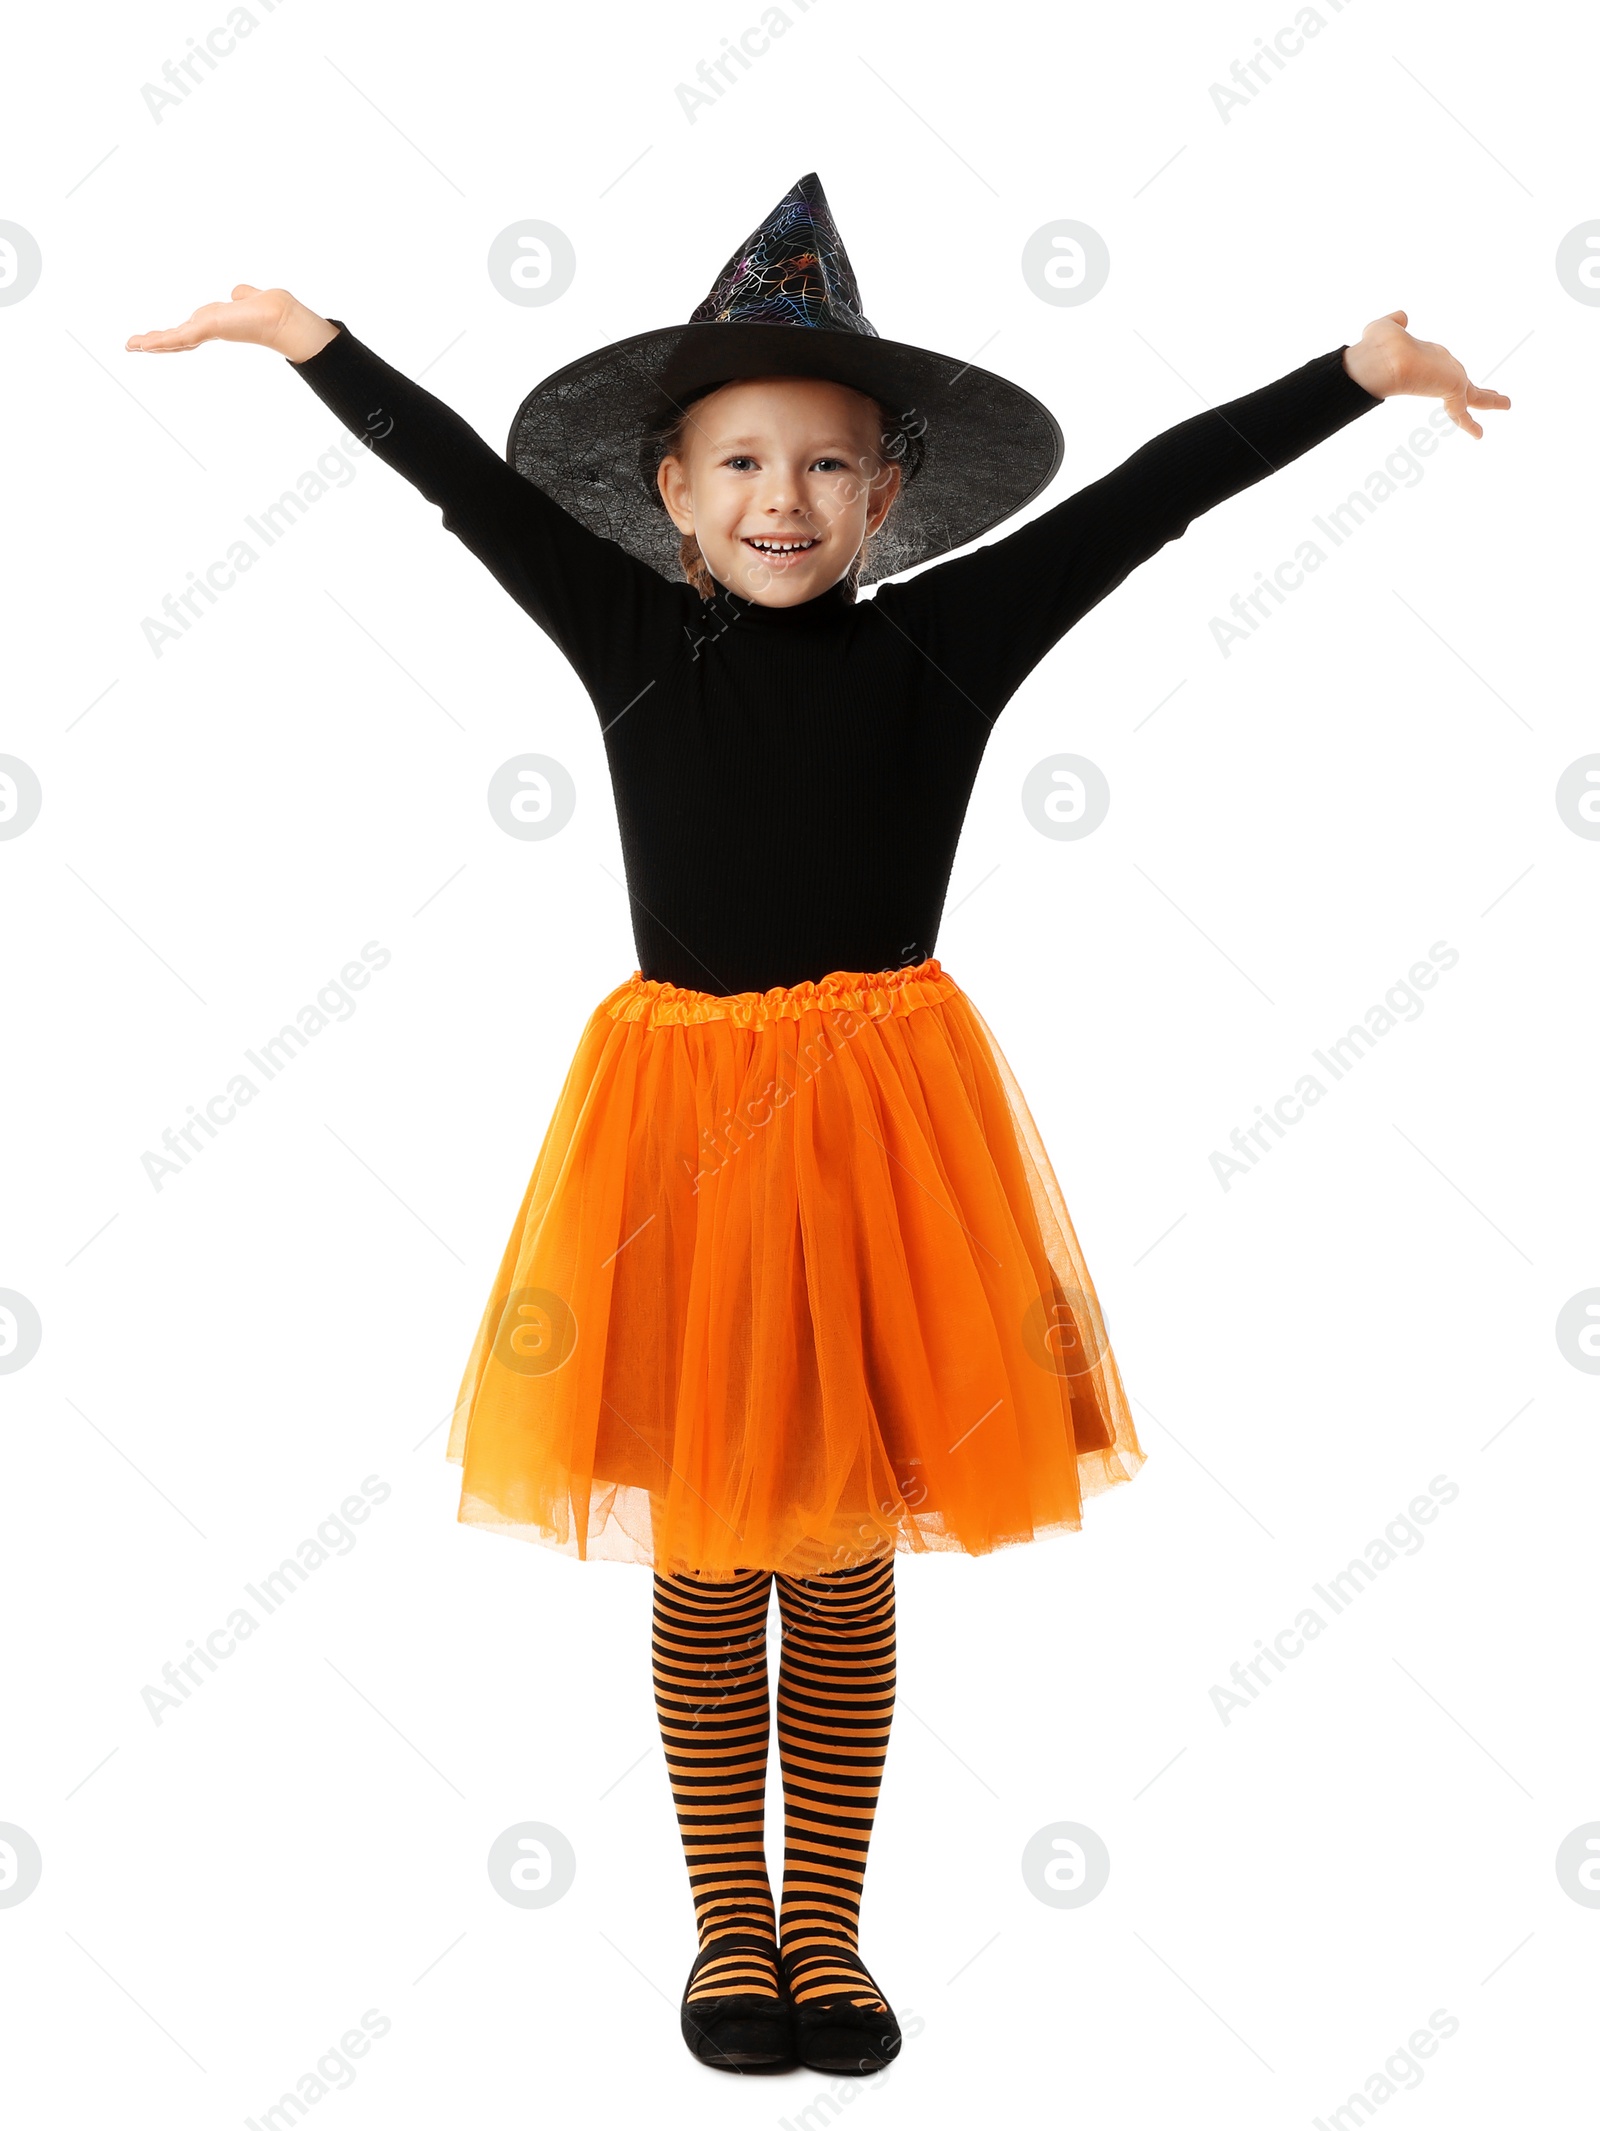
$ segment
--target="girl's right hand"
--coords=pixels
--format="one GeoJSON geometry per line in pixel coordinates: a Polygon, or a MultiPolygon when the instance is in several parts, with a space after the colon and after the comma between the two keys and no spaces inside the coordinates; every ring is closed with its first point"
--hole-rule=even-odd
{"type": "Polygon", "coordinates": [[[245,283],[234,287],[231,301],[202,305],[184,325],[132,335],[125,343],[126,351],[156,353],[187,352],[212,339],[264,345],[294,362],[304,362],[334,338],[338,329],[281,288],[261,290],[245,283]]]}

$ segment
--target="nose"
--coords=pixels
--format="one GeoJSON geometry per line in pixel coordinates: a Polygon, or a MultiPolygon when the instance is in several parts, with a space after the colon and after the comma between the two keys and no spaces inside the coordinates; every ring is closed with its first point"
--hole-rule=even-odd
{"type": "Polygon", "coordinates": [[[801,494],[799,483],[786,472],[772,475],[761,499],[761,512],[770,519],[781,517],[809,519],[810,514],[801,494]]]}

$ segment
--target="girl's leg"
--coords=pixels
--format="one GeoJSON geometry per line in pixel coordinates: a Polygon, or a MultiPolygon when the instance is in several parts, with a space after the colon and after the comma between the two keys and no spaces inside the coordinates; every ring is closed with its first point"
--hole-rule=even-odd
{"type": "Polygon", "coordinates": [[[896,1632],[892,1555],[846,1570],[811,1578],[777,1577],[784,1634],[778,1688],[778,1724],[786,1806],[786,1835],[781,1918],[783,1952],[796,2006],[831,1998],[867,2011],[887,2010],[858,1954],[859,1913],[865,1865],[891,1725],[895,1688],[896,1632]]]}
{"type": "MultiPolygon", "coordinates": [[[[731,1934],[775,1937],[774,1901],[762,1842],[770,1721],[766,1636],[772,1572],[757,1569],[725,1583],[687,1575],[654,1575],[653,1676],[658,1717],[689,1871],[700,1948],[731,1934]]],[[[780,1997],[776,1963],[744,1938],[735,1947],[706,1961],[689,1987],[688,2002],[731,1996],[780,1997]]]]}

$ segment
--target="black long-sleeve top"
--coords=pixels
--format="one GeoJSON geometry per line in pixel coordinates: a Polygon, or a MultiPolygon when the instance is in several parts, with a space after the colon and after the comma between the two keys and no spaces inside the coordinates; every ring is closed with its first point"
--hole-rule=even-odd
{"type": "Polygon", "coordinates": [[[932,955],[963,818],[993,722],[1029,672],[1078,620],[1193,520],[1381,403],[1344,371],[1341,346],[1257,391],[1167,429],[1112,472],[1003,537],[849,604],[835,589],[791,608],[762,607],[724,588],[709,602],[582,526],[437,399],[378,357],[343,326],[320,352],[293,367],[353,432],[442,511],[445,523],[568,657],[597,708],[613,784],[641,974],[707,992],[767,991],[840,971],[890,970],[932,955]]]}

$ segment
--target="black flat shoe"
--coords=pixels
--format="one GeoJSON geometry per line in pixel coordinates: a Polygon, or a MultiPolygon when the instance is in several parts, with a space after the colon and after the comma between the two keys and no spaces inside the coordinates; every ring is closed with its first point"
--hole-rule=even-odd
{"type": "MultiPolygon", "coordinates": [[[[885,2068],[900,2052],[903,2034],[885,1995],[857,1956],[845,1956],[852,1971],[859,1971],[862,1981],[858,1995],[870,1989],[883,2001],[879,2009],[853,2005],[849,1991],[793,2003],[793,2029],[799,2061],[811,2069],[837,2074],[865,2076],[885,2068]]],[[[781,1973],[792,1999],[798,1970],[815,1961],[815,1950],[809,1955],[780,1954],[781,1973]]]]}
{"type": "Polygon", "coordinates": [[[680,2018],[682,2036],[692,2055],[708,2066],[738,2072],[791,2068],[796,2064],[793,2011],[774,1938],[751,1932],[733,1932],[716,1937],[698,1952],[686,1983],[680,2018]],[[747,1991],[690,2000],[690,1994],[704,1969],[711,1963],[736,1953],[764,1954],[772,1964],[780,1995],[775,1998],[747,1991]]]}

